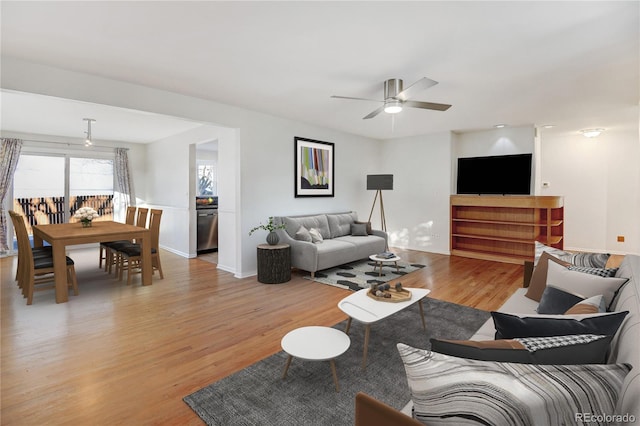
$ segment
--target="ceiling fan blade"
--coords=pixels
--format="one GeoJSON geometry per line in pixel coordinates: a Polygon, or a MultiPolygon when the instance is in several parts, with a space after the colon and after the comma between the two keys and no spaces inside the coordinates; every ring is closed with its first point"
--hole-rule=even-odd
{"type": "Polygon", "coordinates": [[[364,119],[370,119],[376,116],[384,110],[384,105],[379,108],[375,110],[363,118],[364,119]]]}
{"type": "Polygon", "coordinates": [[[419,92],[426,89],[438,84],[438,82],[430,79],[426,77],[424,77],[413,84],[399,93],[395,97],[398,99],[405,101],[413,97],[419,92]]]}
{"type": "Polygon", "coordinates": [[[350,97],[333,95],[332,94],[331,98],[342,99],[356,100],[360,100],[376,102],[384,102],[384,101],[369,99],[364,98],[350,97]]]}
{"type": "Polygon", "coordinates": [[[427,102],[417,101],[406,101],[402,104],[405,106],[424,109],[436,110],[441,111],[445,111],[449,109],[452,105],[427,102]]]}

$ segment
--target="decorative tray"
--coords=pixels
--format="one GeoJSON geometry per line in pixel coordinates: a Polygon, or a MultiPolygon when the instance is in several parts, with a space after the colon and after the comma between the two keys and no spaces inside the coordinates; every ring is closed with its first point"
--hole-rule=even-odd
{"type": "Polygon", "coordinates": [[[405,289],[400,285],[393,286],[389,286],[388,284],[372,287],[366,294],[373,299],[376,300],[385,302],[396,303],[410,300],[412,296],[411,292],[405,289]],[[382,291],[383,295],[377,296],[375,291],[379,290],[378,287],[380,287],[380,291],[382,291]]]}

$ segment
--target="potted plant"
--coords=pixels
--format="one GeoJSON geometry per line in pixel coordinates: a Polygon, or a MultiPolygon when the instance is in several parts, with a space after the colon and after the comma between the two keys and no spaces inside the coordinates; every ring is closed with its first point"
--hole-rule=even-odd
{"type": "Polygon", "coordinates": [[[285,228],[285,224],[275,225],[273,221],[273,216],[270,216],[267,225],[261,223],[249,231],[249,235],[252,235],[255,231],[259,230],[263,230],[270,231],[266,238],[267,243],[270,245],[276,245],[279,241],[279,237],[275,230],[277,229],[281,229],[285,228]]]}

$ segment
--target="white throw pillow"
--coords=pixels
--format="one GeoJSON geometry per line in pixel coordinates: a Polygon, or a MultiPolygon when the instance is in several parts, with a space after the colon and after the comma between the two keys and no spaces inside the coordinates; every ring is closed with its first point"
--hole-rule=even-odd
{"type": "Polygon", "coordinates": [[[583,299],[602,294],[605,300],[605,305],[609,308],[617,291],[627,282],[628,278],[602,277],[581,272],[572,271],[563,266],[553,262],[549,262],[548,267],[546,284],[575,295],[582,297],[583,299]]]}
{"type": "Polygon", "coordinates": [[[309,231],[310,236],[313,243],[321,243],[323,242],[323,238],[319,230],[315,228],[311,228],[309,231]]]}

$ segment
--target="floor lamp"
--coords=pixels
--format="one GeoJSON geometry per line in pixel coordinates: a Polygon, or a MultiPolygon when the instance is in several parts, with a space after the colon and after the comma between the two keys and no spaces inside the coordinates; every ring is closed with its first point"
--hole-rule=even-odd
{"type": "Polygon", "coordinates": [[[386,219],[384,210],[384,206],[382,194],[382,190],[393,190],[393,174],[385,174],[383,175],[367,175],[367,190],[376,190],[376,193],[368,221],[370,222],[376,203],[379,197],[380,203],[381,227],[383,231],[387,232],[386,223],[386,219]]]}

